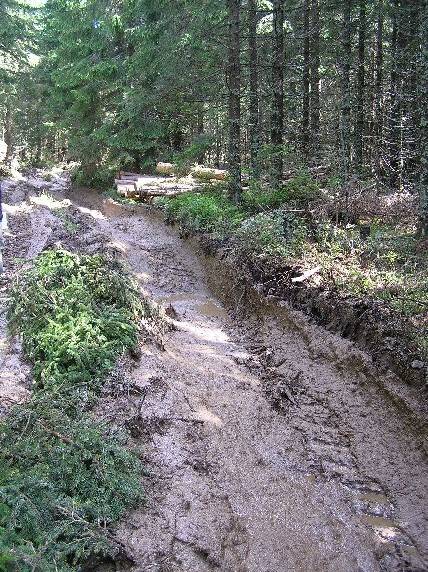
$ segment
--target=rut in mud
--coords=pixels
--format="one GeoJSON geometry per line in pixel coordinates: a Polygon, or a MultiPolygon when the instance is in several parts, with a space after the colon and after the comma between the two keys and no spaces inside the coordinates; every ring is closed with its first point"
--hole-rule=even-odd
{"type": "MultiPolygon", "coordinates": [[[[16,259],[31,258],[41,249],[56,242],[89,252],[109,250],[124,258],[149,296],[165,307],[176,328],[164,336],[162,344],[144,343],[138,361],[123,360],[116,373],[128,391],[119,395],[106,392],[97,413],[112,424],[128,428],[135,443],[142,447],[148,474],[143,477],[147,504],[129,515],[116,532],[135,562],[130,567],[133,571],[198,572],[217,570],[236,572],[330,571],[335,572],[425,570],[428,549],[424,501],[426,497],[426,461],[420,415],[384,389],[399,382],[393,377],[381,384],[367,357],[345,341],[309,323],[302,315],[247,296],[226,267],[214,260],[206,262],[150,209],[121,207],[89,191],[68,192],[60,179],[56,186],[31,178],[10,186],[6,194],[12,235],[8,240],[5,262],[13,270],[16,259]],[[58,202],[68,199],[59,217],[56,202],[38,195],[44,186],[58,202]],[[69,223],[64,226],[64,210],[69,223]]],[[[13,399],[25,399],[26,373],[16,356],[19,347],[3,348],[1,377],[2,393],[13,399]]],[[[98,569],[124,570],[126,565],[115,563],[98,569]]]]}

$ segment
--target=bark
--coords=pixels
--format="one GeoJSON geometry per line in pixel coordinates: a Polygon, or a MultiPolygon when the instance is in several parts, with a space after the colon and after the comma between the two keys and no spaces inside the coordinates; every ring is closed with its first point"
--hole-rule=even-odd
{"type": "Polygon", "coordinates": [[[320,152],[319,146],[320,144],[320,75],[319,71],[320,65],[320,20],[318,0],[312,0],[311,5],[311,25],[310,48],[311,53],[310,64],[310,84],[311,88],[310,107],[311,126],[310,127],[312,143],[312,157],[315,159],[319,158],[320,152]]]}
{"type": "MultiPolygon", "coordinates": [[[[200,106],[197,111],[197,133],[200,137],[201,136],[203,135],[205,131],[204,126],[204,107],[200,106]]],[[[205,152],[203,151],[199,154],[197,159],[199,164],[203,164],[205,160],[206,156],[205,152]]]]}
{"type": "Polygon", "coordinates": [[[392,68],[391,69],[390,103],[389,148],[389,183],[391,187],[396,188],[401,186],[401,171],[400,167],[401,153],[401,145],[402,135],[401,131],[402,99],[402,73],[401,64],[403,45],[402,14],[400,0],[393,0],[392,13],[392,23],[391,44],[390,42],[392,68]]]}
{"type": "Polygon", "coordinates": [[[359,19],[358,42],[358,64],[357,87],[357,94],[355,136],[355,159],[357,171],[361,174],[364,166],[364,139],[365,117],[365,61],[366,27],[366,0],[360,0],[359,5],[359,19]]]}
{"type": "Polygon", "coordinates": [[[228,43],[228,113],[229,135],[228,153],[229,175],[229,193],[232,200],[237,204],[240,202],[242,192],[241,181],[241,156],[240,149],[241,127],[241,104],[240,100],[241,78],[240,49],[240,0],[227,0],[229,28],[228,43]]]}
{"type": "Polygon", "coordinates": [[[6,164],[10,164],[13,154],[13,136],[12,117],[12,113],[11,104],[9,100],[6,104],[6,110],[4,122],[4,141],[7,147],[6,148],[5,158],[4,160],[6,164]]]}
{"type": "Polygon", "coordinates": [[[406,108],[402,111],[406,114],[405,129],[403,135],[403,177],[406,183],[410,184],[417,183],[421,167],[421,157],[418,151],[419,127],[421,123],[421,114],[424,110],[418,86],[423,85],[428,89],[427,84],[421,83],[421,59],[428,57],[422,50],[422,36],[424,23],[421,18],[424,9],[423,0],[411,0],[408,5],[405,24],[407,29],[405,34],[406,42],[405,48],[406,52],[403,62],[404,83],[404,104],[406,108]]]}
{"type": "Polygon", "coordinates": [[[342,170],[345,179],[349,178],[350,170],[351,149],[350,142],[350,123],[351,103],[350,84],[351,48],[351,0],[343,0],[342,9],[342,42],[341,67],[341,97],[340,130],[341,148],[342,170]]]}
{"type": "Polygon", "coordinates": [[[257,28],[258,17],[256,0],[248,0],[248,30],[249,34],[248,38],[249,56],[249,134],[250,160],[252,176],[257,179],[260,173],[258,157],[258,153],[260,141],[259,132],[259,88],[258,65],[257,28]]]}
{"type": "Polygon", "coordinates": [[[378,0],[378,10],[376,28],[376,44],[375,67],[375,84],[374,89],[375,93],[374,126],[373,132],[374,132],[375,169],[378,174],[380,171],[382,154],[383,132],[383,51],[384,16],[384,9],[383,0],[378,0]]]}
{"type": "Polygon", "coordinates": [[[273,25],[272,42],[273,46],[272,55],[272,83],[273,95],[271,117],[271,142],[273,149],[271,165],[271,180],[273,187],[278,186],[282,183],[283,165],[283,153],[284,109],[284,8],[284,0],[273,0],[273,25]]]}
{"type": "Polygon", "coordinates": [[[426,87],[428,84],[428,2],[425,2],[425,6],[421,20],[421,61],[420,80],[419,84],[420,90],[420,103],[421,107],[420,126],[420,146],[421,166],[419,186],[420,205],[418,235],[423,239],[428,239],[428,93],[426,87]]]}
{"type": "Polygon", "coordinates": [[[304,154],[309,158],[309,150],[311,145],[309,125],[310,117],[310,3],[309,5],[310,0],[304,0],[303,5],[303,74],[302,81],[303,85],[302,110],[302,146],[304,154]]]}

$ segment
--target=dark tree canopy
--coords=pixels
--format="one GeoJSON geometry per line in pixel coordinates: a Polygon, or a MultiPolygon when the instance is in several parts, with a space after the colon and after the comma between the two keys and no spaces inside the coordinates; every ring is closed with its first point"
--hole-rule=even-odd
{"type": "Polygon", "coordinates": [[[50,0],[29,17],[17,0],[1,0],[0,9],[1,106],[5,137],[15,141],[27,161],[68,160],[79,162],[81,180],[104,185],[120,167],[150,171],[158,160],[206,162],[214,166],[230,165],[232,193],[238,201],[242,170],[250,170],[256,180],[264,177],[277,187],[291,163],[310,167],[325,166],[345,184],[354,178],[374,181],[381,189],[404,190],[421,196],[421,227],[426,228],[426,144],[425,127],[427,6],[425,0],[303,0],[257,0],[225,2],[221,0],[135,0],[131,2],[50,0]],[[30,51],[39,54],[37,64],[28,69],[23,65],[30,51]],[[10,76],[19,68],[19,76],[10,87],[10,76]],[[8,105],[12,97],[18,97],[19,104],[8,105]],[[29,47],[30,38],[38,44],[29,47]]]}

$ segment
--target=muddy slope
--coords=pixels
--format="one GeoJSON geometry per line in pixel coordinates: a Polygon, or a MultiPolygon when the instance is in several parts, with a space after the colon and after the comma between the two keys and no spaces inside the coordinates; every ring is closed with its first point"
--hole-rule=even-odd
{"type": "MultiPolygon", "coordinates": [[[[427,539],[425,507],[426,489],[426,460],[422,444],[423,430],[417,409],[411,410],[412,395],[400,400],[382,388],[399,381],[388,379],[381,385],[367,357],[348,342],[308,323],[301,314],[265,306],[243,290],[230,271],[213,260],[208,263],[147,209],[124,209],[93,193],[74,191],[68,195],[70,216],[80,229],[71,239],[63,229],[61,241],[89,251],[108,250],[127,260],[145,291],[167,309],[176,329],[164,335],[162,343],[142,343],[139,361],[125,361],[116,372],[126,390],[120,394],[106,392],[99,414],[114,426],[126,426],[145,459],[149,473],[143,477],[148,503],[128,516],[116,533],[134,560],[132,571],[199,572],[214,570],[237,572],[329,571],[334,572],[426,570],[427,539]]],[[[37,204],[29,215],[38,237],[57,215],[52,206],[37,204]]],[[[58,242],[58,232],[51,235],[47,242],[58,242]]],[[[124,565],[118,564],[110,569],[125,570],[124,565]]],[[[58,199],[66,195],[59,189],[58,199]]]]}

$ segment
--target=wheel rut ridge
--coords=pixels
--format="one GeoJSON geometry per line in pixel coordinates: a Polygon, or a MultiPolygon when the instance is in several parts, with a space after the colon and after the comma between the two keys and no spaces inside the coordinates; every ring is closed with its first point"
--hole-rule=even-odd
{"type": "Polygon", "coordinates": [[[393,550],[379,560],[382,572],[423,572],[428,570],[428,565],[422,564],[416,542],[400,526],[396,519],[396,511],[388,491],[378,481],[368,478],[359,472],[358,462],[351,448],[351,435],[342,428],[346,426],[338,413],[330,408],[320,396],[310,389],[310,382],[302,383],[304,374],[294,363],[286,364],[286,360],[282,358],[275,360],[275,349],[266,345],[265,340],[253,332],[249,335],[246,346],[249,353],[243,362],[250,371],[258,370],[266,396],[276,411],[287,419],[301,436],[305,454],[298,464],[287,466],[299,472],[303,471],[325,480],[337,480],[345,487],[359,496],[352,501],[352,507],[355,513],[362,516],[382,540],[393,545],[393,550]],[[285,364],[289,366],[288,376],[281,373],[278,369],[285,364]],[[412,558],[413,553],[417,555],[416,559],[412,558]]]}

